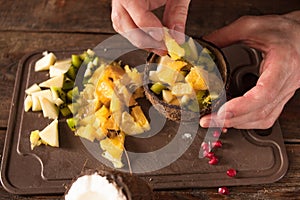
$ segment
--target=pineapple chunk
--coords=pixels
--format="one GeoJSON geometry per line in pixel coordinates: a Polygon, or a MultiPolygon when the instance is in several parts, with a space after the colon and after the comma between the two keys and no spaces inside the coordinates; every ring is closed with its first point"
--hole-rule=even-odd
{"type": "Polygon", "coordinates": [[[185,55],[185,50],[181,47],[179,45],[175,40],[175,39],[172,38],[170,34],[169,34],[167,29],[165,29],[165,35],[164,39],[166,47],[167,47],[168,53],[171,57],[174,61],[175,60],[179,59],[185,55]]]}
{"type": "Polygon", "coordinates": [[[119,168],[123,167],[123,164],[121,160],[124,149],[125,134],[122,132],[121,131],[118,135],[112,138],[107,138],[100,141],[100,146],[103,151],[104,151],[102,155],[104,157],[112,162],[115,168],[119,168]]]}
{"type": "Polygon", "coordinates": [[[39,146],[43,143],[41,142],[39,134],[40,131],[38,130],[34,130],[36,131],[31,131],[30,138],[31,150],[35,149],[34,148],[34,147],[39,146]]]}
{"type": "Polygon", "coordinates": [[[148,121],[143,112],[140,106],[136,106],[132,108],[131,114],[136,122],[146,131],[150,130],[150,126],[148,121]]]}
{"type": "Polygon", "coordinates": [[[92,142],[94,142],[95,138],[95,134],[96,130],[91,124],[86,125],[88,126],[82,126],[78,128],[75,134],[80,137],[83,138],[84,138],[91,141],[92,142]]]}
{"type": "Polygon", "coordinates": [[[144,130],[142,126],[136,122],[134,120],[133,116],[132,116],[127,112],[123,112],[122,115],[122,120],[120,126],[120,128],[125,134],[130,135],[134,135],[139,134],[144,132],[144,130]]]}
{"type": "Polygon", "coordinates": [[[207,90],[208,88],[204,78],[201,73],[201,70],[197,67],[192,67],[190,71],[186,77],[185,78],[186,82],[190,84],[190,86],[196,90],[207,90]]]}
{"type": "Polygon", "coordinates": [[[163,100],[168,103],[169,103],[173,100],[175,96],[173,95],[171,91],[167,90],[162,90],[162,94],[163,100]]]}

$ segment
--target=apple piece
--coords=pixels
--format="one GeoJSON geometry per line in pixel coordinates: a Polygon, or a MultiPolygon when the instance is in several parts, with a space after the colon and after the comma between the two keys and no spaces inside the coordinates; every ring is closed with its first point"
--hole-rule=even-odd
{"type": "Polygon", "coordinates": [[[47,116],[49,119],[57,119],[59,114],[59,110],[58,109],[53,102],[52,102],[46,98],[44,97],[39,97],[39,100],[42,108],[43,114],[43,115],[46,119],[47,116]]]}
{"type": "Polygon", "coordinates": [[[51,78],[57,76],[63,75],[64,74],[68,71],[71,66],[71,59],[66,59],[68,60],[64,60],[55,62],[55,64],[50,66],[49,69],[49,75],[51,78]]]}
{"type": "Polygon", "coordinates": [[[32,106],[32,102],[33,104],[31,95],[29,95],[25,98],[24,103],[24,108],[25,112],[28,112],[32,106]]]}
{"type": "Polygon", "coordinates": [[[49,88],[53,86],[55,87],[62,88],[64,83],[64,75],[59,75],[61,76],[56,76],[49,79],[39,84],[40,87],[49,88]]]}
{"type": "Polygon", "coordinates": [[[167,90],[162,90],[162,95],[163,99],[165,102],[170,103],[174,98],[174,96],[171,91],[167,90]]]}
{"type": "Polygon", "coordinates": [[[30,95],[35,92],[41,91],[41,88],[35,83],[27,89],[25,91],[26,94],[29,95],[30,95]]]}
{"type": "Polygon", "coordinates": [[[48,89],[46,90],[44,90],[32,93],[32,111],[41,111],[42,109],[39,98],[42,97],[47,98],[49,101],[53,102],[53,99],[51,91],[48,89]]]}
{"type": "Polygon", "coordinates": [[[48,70],[50,66],[54,64],[56,60],[56,56],[51,52],[52,53],[49,53],[45,55],[35,63],[35,71],[39,71],[48,70]]]}
{"type": "Polygon", "coordinates": [[[33,130],[35,131],[31,131],[30,136],[31,151],[32,150],[34,149],[34,147],[39,146],[43,143],[41,142],[39,134],[41,132],[38,130],[33,130]]]}
{"type": "Polygon", "coordinates": [[[55,119],[47,126],[41,131],[40,130],[39,135],[41,139],[44,144],[49,145],[53,147],[59,147],[59,142],[58,125],[58,121],[59,120],[55,119]]]}

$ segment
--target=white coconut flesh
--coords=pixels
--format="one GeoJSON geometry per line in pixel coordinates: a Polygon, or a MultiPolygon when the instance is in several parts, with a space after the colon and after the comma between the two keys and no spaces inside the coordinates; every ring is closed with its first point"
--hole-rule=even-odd
{"type": "Polygon", "coordinates": [[[114,183],[110,183],[107,179],[108,178],[98,175],[100,174],[94,173],[96,174],[82,176],[80,177],[73,183],[68,192],[65,196],[65,200],[127,200],[127,199],[123,193],[114,183]]]}

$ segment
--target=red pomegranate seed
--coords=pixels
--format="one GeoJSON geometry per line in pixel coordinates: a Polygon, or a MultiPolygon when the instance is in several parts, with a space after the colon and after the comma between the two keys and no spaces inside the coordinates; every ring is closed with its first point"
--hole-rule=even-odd
{"type": "Polygon", "coordinates": [[[215,155],[213,152],[212,152],[206,152],[208,153],[204,156],[207,158],[211,159],[216,156],[215,155]]]}
{"type": "Polygon", "coordinates": [[[229,177],[235,177],[237,173],[238,172],[234,169],[228,169],[227,172],[226,172],[229,177]]]}
{"type": "Polygon", "coordinates": [[[219,138],[221,133],[219,132],[221,131],[215,130],[213,133],[213,137],[218,138],[219,138]]]}
{"type": "Polygon", "coordinates": [[[205,151],[206,149],[206,152],[209,148],[209,145],[205,142],[204,141],[201,145],[202,149],[205,151]]]}
{"type": "Polygon", "coordinates": [[[212,146],[217,148],[221,148],[222,146],[222,142],[219,140],[215,142],[213,142],[212,146]]]}
{"type": "Polygon", "coordinates": [[[226,187],[220,187],[218,190],[219,195],[220,194],[227,195],[229,194],[229,189],[226,187]]]}
{"type": "Polygon", "coordinates": [[[218,164],[218,158],[216,156],[212,156],[214,157],[210,158],[209,162],[207,162],[211,165],[215,165],[218,164]]]}

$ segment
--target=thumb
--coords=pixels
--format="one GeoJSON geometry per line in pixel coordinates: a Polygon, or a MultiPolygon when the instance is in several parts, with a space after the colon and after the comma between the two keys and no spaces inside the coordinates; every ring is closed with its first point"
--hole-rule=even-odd
{"type": "Polygon", "coordinates": [[[202,38],[213,43],[219,47],[222,48],[238,42],[247,42],[247,41],[251,43],[251,39],[253,35],[253,32],[257,29],[260,24],[260,20],[255,16],[244,16],[230,24],[209,34],[205,36],[202,38]]]}

